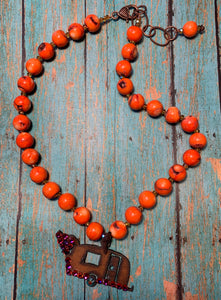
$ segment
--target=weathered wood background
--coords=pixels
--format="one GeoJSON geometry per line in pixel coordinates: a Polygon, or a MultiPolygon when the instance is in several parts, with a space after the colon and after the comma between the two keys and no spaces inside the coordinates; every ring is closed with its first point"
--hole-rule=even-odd
{"type": "MultiPolygon", "coordinates": [[[[112,248],[125,254],[131,260],[131,273],[129,285],[135,285],[134,293],[120,291],[102,286],[90,288],[81,280],[66,275],[63,255],[57,245],[55,233],[58,229],[74,234],[88,243],[84,229],[73,222],[72,213],[65,213],[58,208],[57,201],[49,201],[42,196],[41,187],[32,183],[29,177],[29,168],[20,161],[21,152],[15,144],[16,132],[11,123],[16,113],[12,103],[14,98],[20,94],[17,88],[17,80],[25,71],[26,60],[37,55],[38,45],[44,41],[50,42],[53,31],[60,29],[67,30],[69,24],[76,22],[82,23],[86,14],[93,13],[103,16],[119,9],[132,1],[53,0],[49,1],[1,0],[1,49],[0,53],[1,71],[1,157],[0,278],[0,299],[144,299],[221,299],[220,251],[221,243],[220,200],[221,191],[220,128],[220,68],[219,55],[220,45],[220,1],[215,0],[167,1],[135,1],[135,5],[147,4],[150,24],[166,27],[169,23],[180,28],[188,20],[194,20],[206,27],[205,33],[191,40],[180,37],[170,46],[162,48],[155,45],[145,38],[138,47],[139,57],[133,64],[133,80],[136,92],[143,94],[146,100],[159,99],[166,108],[171,105],[177,106],[184,115],[192,114],[199,118],[201,132],[207,135],[208,145],[203,152],[200,166],[189,170],[186,181],[174,187],[174,192],[168,197],[159,197],[156,209],[145,211],[142,223],[129,229],[128,238],[122,241],[113,241],[112,248]]],[[[63,191],[74,193],[78,200],[78,205],[85,205],[92,211],[93,219],[102,223],[107,230],[112,221],[124,218],[124,209],[133,204],[138,204],[138,196],[142,190],[152,189],[156,178],[168,176],[168,169],[174,162],[182,163],[182,153],[189,148],[188,141],[189,136],[182,131],[179,125],[171,126],[165,123],[164,118],[150,119],[145,112],[137,113],[130,110],[126,100],[115,90],[118,78],[115,72],[115,65],[121,58],[121,48],[126,42],[126,30],[129,26],[122,19],[103,26],[99,34],[88,34],[84,42],[78,43],[71,41],[68,49],[56,51],[56,57],[53,62],[45,63],[43,76],[36,78],[37,92],[29,97],[33,103],[33,109],[29,116],[33,123],[31,132],[36,140],[36,148],[42,155],[41,165],[48,169],[52,180],[60,184],[63,191]]],[[[163,40],[160,34],[156,38],[163,40]]]]}

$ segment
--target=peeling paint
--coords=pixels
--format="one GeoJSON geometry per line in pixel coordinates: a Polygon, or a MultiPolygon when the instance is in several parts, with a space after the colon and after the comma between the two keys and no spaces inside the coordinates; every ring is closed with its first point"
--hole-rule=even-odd
{"type": "Polygon", "coordinates": [[[166,295],[166,299],[169,300],[177,300],[177,284],[175,284],[175,283],[164,280],[163,282],[164,288],[166,295]]]}
{"type": "Polygon", "coordinates": [[[141,265],[139,265],[135,273],[135,274],[137,277],[141,275],[141,265]]]}
{"type": "Polygon", "coordinates": [[[216,173],[218,177],[218,178],[221,182],[221,159],[213,158],[206,158],[205,160],[208,162],[210,162],[212,166],[214,173],[216,173]]]}
{"type": "Polygon", "coordinates": [[[98,293],[98,289],[93,289],[92,300],[95,300],[99,298],[102,294],[103,293],[98,293]]]}

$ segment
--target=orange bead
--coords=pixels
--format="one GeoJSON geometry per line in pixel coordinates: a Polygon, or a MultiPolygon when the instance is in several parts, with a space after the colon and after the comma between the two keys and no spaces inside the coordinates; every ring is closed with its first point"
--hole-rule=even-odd
{"type": "Polygon", "coordinates": [[[17,136],[16,141],[17,146],[23,149],[25,148],[29,148],[33,146],[34,142],[34,139],[32,135],[26,132],[23,132],[21,133],[17,136]]]}
{"type": "Polygon", "coordinates": [[[81,224],[79,225],[83,225],[87,223],[88,223],[91,217],[90,211],[85,207],[81,207],[77,208],[74,212],[73,217],[76,223],[81,224]]]}
{"type": "Polygon", "coordinates": [[[68,39],[64,31],[62,30],[59,30],[55,31],[52,35],[52,40],[57,47],[61,48],[65,47],[68,43],[68,39]]]}
{"type": "Polygon", "coordinates": [[[14,103],[13,104],[17,111],[28,112],[30,110],[31,106],[31,102],[28,97],[22,95],[20,96],[19,96],[14,99],[14,103]]]}
{"type": "Polygon", "coordinates": [[[198,129],[199,125],[197,118],[192,116],[188,116],[184,118],[181,123],[181,126],[184,131],[188,133],[191,133],[198,129]]]}
{"type": "Polygon", "coordinates": [[[207,142],[206,136],[201,133],[195,133],[191,135],[189,139],[190,146],[195,149],[197,148],[202,149],[206,146],[207,142]]]}
{"type": "Polygon", "coordinates": [[[138,111],[142,109],[145,103],[144,97],[140,94],[134,94],[129,97],[128,102],[129,105],[132,110],[138,111]]]}
{"type": "Polygon", "coordinates": [[[165,118],[168,123],[174,124],[178,122],[179,122],[181,114],[180,113],[179,109],[176,107],[172,107],[168,108],[168,109],[165,114],[165,118]]]}
{"type": "Polygon", "coordinates": [[[73,209],[76,205],[76,199],[72,194],[68,193],[65,193],[61,195],[58,200],[58,204],[60,208],[66,211],[73,209]]]}
{"type": "Polygon", "coordinates": [[[133,84],[131,80],[127,78],[123,78],[118,81],[117,88],[120,94],[123,95],[127,95],[132,93],[133,89],[133,84]]]}
{"type": "Polygon", "coordinates": [[[116,66],[116,71],[119,76],[128,77],[131,75],[132,71],[132,67],[129,61],[123,60],[121,61],[119,61],[116,66]]]}
{"type": "Polygon", "coordinates": [[[159,195],[164,196],[168,195],[172,192],[173,186],[172,188],[172,183],[166,178],[162,178],[158,179],[155,183],[155,190],[159,195]]]}
{"type": "Polygon", "coordinates": [[[120,221],[116,220],[118,221],[113,222],[110,227],[109,229],[113,238],[118,239],[122,239],[126,236],[127,232],[127,228],[124,222],[120,221]]]}
{"type": "Polygon", "coordinates": [[[130,26],[127,31],[127,37],[129,41],[133,41],[133,42],[137,43],[142,39],[143,35],[143,33],[140,27],[136,26],[130,26]]]}
{"type": "Polygon", "coordinates": [[[48,173],[46,169],[42,167],[38,166],[36,167],[34,167],[30,172],[30,177],[32,181],[39,184],[46,180],[48,177],[48,173]]]}
{"type": "Polygon", "coordinates": [[[101,238],[104,231],[104,230],[103,226],[99,223],[95,222],[91,222],[87,228],[86,231],[86,233],[89,239],[95,241],[99,240],[101,238]]]}
{"type": "Polygon", "coordinates": [[[26,68],[27,72],[28,72],[33,75],[36,76],[42,73],[43,69],[42,63],[38,60],[40,59],[34,58],[29,59],[26,63],[26,68]]]}
{"type": "Polygon", "coordinates": [[[21,131],[26,131],[30,128],[31,122],[29,118],[27,116],[20,114],[21,115],[17,115],[13,120],[13,125],[16,130],[21,131]]]}
{"type": "Polygon", "coordinates": [[[23,76],[18,79],[17,85],[20,91],[21,89],[21,91],[26,93],[30,93],[34,90],[35,86],[35,83],[33,79],[31,77],[27,76],[23,76]]]}
{"type": "Polygon", "coordinates": [[[186,177],[186,170],[182,165],[176,164],[172,166],[169,170],[169,175],[174,181],[179,182],[185,179],[186,177]]]}
{"type": "Polygon", "coordinates": [[[142,214],[139,208],[135,207],[136,206],[132,206],[128,208],[127,209],[125,212],[125,217],[128,223],[132,224],[136,224],[140,223],[140,222],[142,218],[142,214]]]}
{"type": "Polygon", "coordinates": [[[76,41],[81,40],[84,36],[85,32],[83,27],[82,25],[77,23],[75,23],[71,24],[68,28],[69,34],[71,39],[76,41]]]}
{"type": "Polygon", "coordinates": [[[148,191],[143,191],[139,196],[138,200],[139,200],[140,205],[144,208],[149,209],[153,208],[156,204],[156,196],[152,193],[154,192],[148,191]]]}
{"type": "Polygon", "coordinates": [[[22,154],[22,161],[28,165],[34,165],[39,161],[40,155],[35,149],[29,148],[27,149],[25,149],[22,154]]]}
{"type": "Polygon", "coordinates": [[[53,46],[49,43],[43,42],[45,43],[41,43],[38,48],[38,53],[41,58],[45,60],[49,60],[53,58],[55,54],[55,52],[53,46]]]}
{"type": "Polygon", "coordinates": [[[183,159],[184,163],[191,167],[193,167],[199,164],[201,160],[201,157],[198,151],[192,149],[188,149],[190,150],[185,151],[183,155],[183,159]]]}
{"type": "Polygon", "coordinates": [[[152,117],[157,117],[161,115],[163,110],[163,106],[161,102],[157,100],[153,100],[147,103],[147,113],[152,117]]]}
{"type": "Polygon", "coordinates": [[[183,33],[187,38],[191,38],[195,36],[196,35],[198,31],[198,27],[196,22],[192,21],[188,21],[183,27],[183,33]]]}
{"type": "Polygon", "coordinates": [[[44,196],[49,199],[53,199],[57,197],[57,195],[60,191],[60,188],[58,184],[54,182],[48,182],[43,186],[42,191],[44,196]]]}
{"type": "Polygon", "coordinates": [[[138,54],[137,48],[134,44],[130,43],[129,43],[125,45],[124,45],[122,49],[122,55],[124,59],[129,59],[127,60],[131,61],[135,60],[138,54]]]}
{"type": "Polygon", "coordinates": [[[85,19],[84,22],[88,29],[88,31],[93,33],[98,31],[100,28],[100,22],[99,18],[95,15],[91,14],[92,15],[88,15],[85,19]]]}

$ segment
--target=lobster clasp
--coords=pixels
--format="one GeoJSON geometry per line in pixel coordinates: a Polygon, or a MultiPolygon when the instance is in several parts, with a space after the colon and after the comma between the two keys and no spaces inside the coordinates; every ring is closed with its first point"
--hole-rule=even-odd
{"type": "Polygon", "coordinates": [[[123,19],[128,23],[129,20],[133,21],[134,20],[137,18],[137,6],[135,5],[127,5],[120,9],[119,13],[118,11],[118,16],[123,19]]]}
{"type": "Polygon", "coordinates": [[[144,15],[145,15],[146,11],[146,6],[142,5],[140,6],[132,5],[128,5],[123,7],[119,10],[119,12],[116,11],[112,13],[112,19],[116,20],[119,18],[126,20],[127,24],[130,21],[132,21],[132,25],[134,20],[139,19],[144,15]]]}

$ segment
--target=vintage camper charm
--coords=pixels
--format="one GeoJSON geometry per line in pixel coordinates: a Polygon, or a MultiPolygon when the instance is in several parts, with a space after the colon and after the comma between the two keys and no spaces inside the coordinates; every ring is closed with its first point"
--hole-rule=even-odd
{"type": "Polygon", "coordinates": [[[92,287],[98,284],[102,284],[108,286],[114,287],[126,291],[133,291],[133,287],[128,287],[127,285],[129,280],[130,270],[130,263],[128,259],[122,254],[113,250],[109,249],[111,242],[111,237],[109,233],[105,234],[101,242],[101,246],[90,244],[80,244],[79,240],[73,235],[69,235],[62,232],[61,230],[56,233],[57,240],[63,252],[66,256],[65,260],[66,264],[66,271],[67,275],[70,275],[86,280],[88,285],[92,287]],[[97,257],[97,263],[90,263],[90,255],[97,257]]]}

